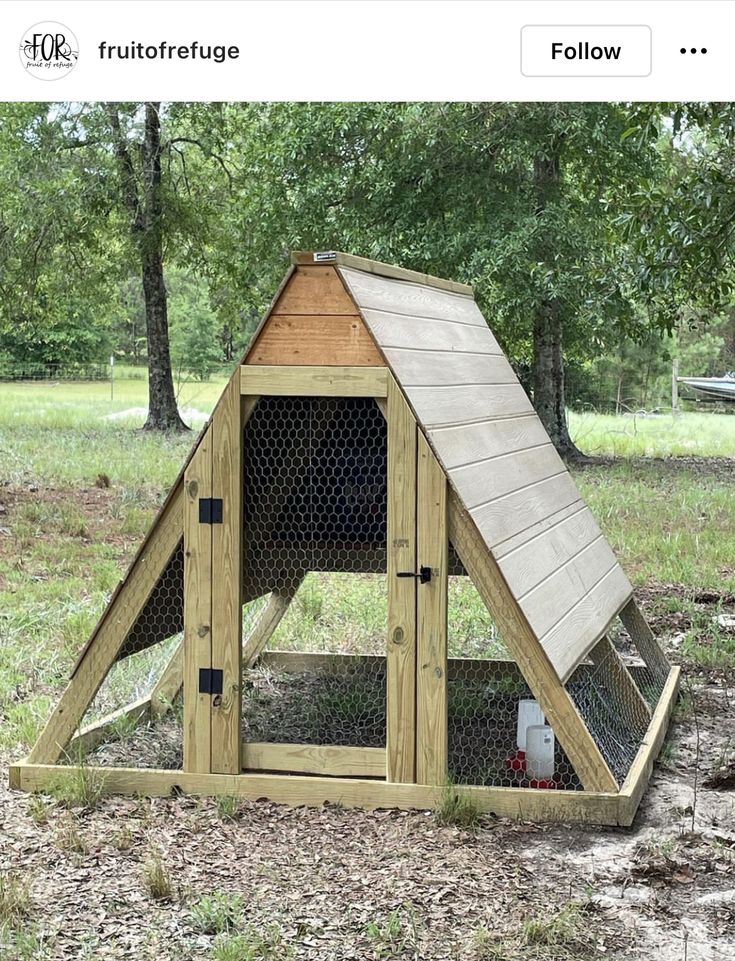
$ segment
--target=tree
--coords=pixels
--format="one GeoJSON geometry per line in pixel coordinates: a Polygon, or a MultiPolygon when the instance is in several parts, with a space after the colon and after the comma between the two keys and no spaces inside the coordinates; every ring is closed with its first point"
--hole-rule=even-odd
{"type": "Polygon", "coordinates": [[[591,352],[638,321],[630,297],[629,259],[622,243],[615,202],[631,180],[650,172],[656,159],[651,143],[625,136],[629,121],[626,108],[613,104],[418,104],[297,104],[241,105],[231,126],[241,169],[241,207],[230,232],[242,261],[260,264],[260,277],[274,283],[284,247],[340,248],[473,284],[479,302],[506,349],[520,361],[533,361],[533,397],[536,409],[560,452],[571,457],[577,453],[566,429],[563,352],[591,352]]]}
{"type": "Polygon", "coordinates": [[[204,276],[207,272],[208,240],[229,201],[230,174],[223,156],[222,107],[217,104],[173,104],[147,103],[1,105],[0,114],[0,328],[11,331],[20,323],[28,326],[30,340],[35,332],[68,329],[71,320],[78,317],[79,345],[84,341],[84,323],[108,328],[119,319],[119,310],[113,302],[121,285],[135,268],[143,286],[149,371],[149,410],[146,429],[184,429],[176,407],[171,367],[164,265],[173,263],[204,276]]]}
{"type": "Polygon", "coordinates": [[[139,256],[145,303],[149,379],[149,409],[144,429],[173,430],[187,429],[179,415],[174,390],[169,343],[167,292],[163,274],[164,244],[161,121],[159,102],[147,102],[144,107],[145,116],[142,140],[134,153],[122,124],[118,104],[106,104],[120,184],[120,195],[130,218],[130,227],[134,246],[139,256]],[[133,157],[139,156],[138,169],[133,157]]]}

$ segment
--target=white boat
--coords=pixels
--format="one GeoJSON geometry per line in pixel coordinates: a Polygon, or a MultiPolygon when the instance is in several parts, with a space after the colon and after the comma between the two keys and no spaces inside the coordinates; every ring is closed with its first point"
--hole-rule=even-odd
{"type": "Polygon", "coordinates": [[[735,402],[735,371],[727,372],[723,377],[678,377],[677,380],[699,393],[710,399],[714,399],[735,402]]]}

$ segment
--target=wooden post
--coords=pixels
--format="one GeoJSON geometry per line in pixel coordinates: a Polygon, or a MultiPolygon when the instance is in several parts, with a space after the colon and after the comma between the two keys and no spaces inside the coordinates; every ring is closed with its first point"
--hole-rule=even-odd
{"type": "Polygon", "coordinates": [[[212,496],[212,429],[210,425],[185,471],[184,534],[184,662],[183,765],[185,771],[209,774],[211,762],[211,695],[199,692],[200,671],[210,669],[212,665],[211,628],[212,600],[212,525],[200,522],[199,501],[212,496]]]}
{"type": "Polygon", "coordinates": [[[417,706],[417,782],[421,784],[444,785],[447,779],[448,745],[447,660],[447,601],[448,579],[447,486],[445,474],[421,432],[418,432],[417,566],[431,568],[431,581],[417,585],[417,647],[418,651],[417,706]]]}
{"type": "Polygon", "coordinates": [[[391,782],[413,783],[415,778],[416,718],[416,579],[397,577],[399,572],[416,572],[416,511],[417,427],[414,417],[394,379],[389,376],[387,407],[387,434],[388,456],[387,479],[387,550],[388,616],[386,661],[387,683],[386,777],[391,782]]]}
{"type": "Polygon", "coordinates": [[[222,499],[222,523],[211,524],[212,536],[212,668],[223,671],[222,694],[212,695],[212,773],[233,774],[240,772],[241,752],[242,623],[243,562],[243,440],[242,435],[243,413],[239,381],[235,376],[229,383],[213,415],[212,472],[213,497],[222,499]]]}

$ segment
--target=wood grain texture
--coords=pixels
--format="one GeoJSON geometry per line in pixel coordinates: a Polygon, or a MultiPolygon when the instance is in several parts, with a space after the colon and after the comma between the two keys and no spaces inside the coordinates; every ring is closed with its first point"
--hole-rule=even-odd
{"type": "Polygon", "coordinates": [[[65,749],[88,707],[116,659],[124,641],[181,541],[183,521],[183,480],[173,490],[121,584],[111,600],[104,614],[76,664],[72,677],[29,755],[30,761],[54,764],[65,749]]]}
{"type": "Polygon", "coordinates": [[[271,311],[271,315],[356,315],[357,309],[335,268],[330,266],[298,266],[291,276],[271,311]]]}
{"type": "Polygon", "coordinates": [[[257,618],[249,635],[243,645],[242,663],[243,669],[251,668],[263,651],[280,623],[303,580],[303,576],[296,575],[294,579],[289,579],[288,584],[272,592],[264,609],[257,618]]]}
{"type": "Polygon", "coordinates": [[[450,480],[462,498],[467,509],[471,510],[556,475],[564,471],[565,467],[551,442],[543,446],[499,456],[491,460],[456,468],[449,471],[450,480]]]}
{"type": "MultiPolygon", "coordinates": [[[[247,774],[231,775],[195,774],[172,770],[142,770],[106,767],[88,768],[99,777],[104,793],[168,797],[175,793],[215,797],[230,796],[253,800],[265,799],[292,806],[306,805],[319,807],[326,803],[369,809],[389,808],[434,810],[442,803],[446,788],[412,784],[391,784],[386,781],[273,774],[247,774]]],[[[515,819],[558,822],[577,822],[605,825],[618,825],[619,794],[615,793],[540,790],[528,788],[456,787],[452,789],[458,797],[465,798],[480,811],[515,819]]],[[[27,763],[12,765],[9,774],[12,787],[26,792],[44,791],[64,772],[73,768],[27,763]]]]}
{"type": "Polygon", "coordinates": [[[351,396],[383,397],[387,396],[387,367],[261,366],[249,365],[240,368],[240,389],[243,395],[344,397],[351,396]]]}
{"type": "Polygon", "coordinates": [[[504,541],[534,526],[540,521],[567,506],[579,501],[580,495],[571,477],[566,470],[559,474],[492,501],[472,511],[472,516],[488,547],[494,549],[504,541]]]}
{"type": "Polygon", "coordinates": [[[460,352],[448,350],[422,350],[418,345],[413,348],[387,348],[384,353],[389,364],[400,376],[401,383],[404,389],[421,386],[436,387],[447,386],[508,384],[517,382],[516,375],[506,358],[499,354],[460,352]]]}
{"type": "Polygon", "coordinates": [[[199,498],[212,496],[212,428],[210,424],[187,468],[185,475],[184,534],[184,564],[183,751],[183,770],[208,774],[211,770],[211,695],[199,693],[199,670],[212,668],[212,525],[199,523],[199,498]]]}
{"type": "Polygon", "coordinates": [[[415,419],[392,375],[388,382],[387,413],[388,480],[387,537],[388,628],[387,643],[387,687],[386,776],[389,781],[411,783],[415,778],[416,720],[416,582],[414,578],[398,578],[399,572],[416,570],[417,427],[415,419]]]}
{"type": "Polygon", "coordinates": [[[646,666],[655,674],[664,674],[668,671],[670,666],[666,656],[651,630],[635,600],[632,598],[621,610],[620,615],[623,624],[646,666]]]}
{"type": "Polygon", "coordinates": [[[243,542],[243,415],[239,385],[235,377],[229,383],[212,418],[212,482],[213,496],[223,498],[223,523],[212,525],[212,667],[223,670],[223,694],[212,697],[212,773],[234,774],[240,770],[241,731],[242,646],[243,542]]]}
{"type": "Polygon", "coordinates": [[[423,435],[419,431],[417,454],[417,564],[432,568],[431,582],[417,585],[417,714],[416,781],[422,784],[443,785],[447,779],[448,737],[447,666],[447,600],[448,578],[447,483],[445,475],[423,435]]]}
{"type": "MultiPolygon", "coordinates": [[[[519,602],[537,636],[543,637],[592,591],[605,576],[618,566],[616,558],[604,538],[600,536],[579,553],[555,569],[553,573],[534,588],[519,598],[519,602]]],[[[577,643],[576,638],[569,638],[571,644],[577,643]]]]}
{"type": "Polygon", "coordinates": [[[183,686],[183,672],[184,668],[183,639],[176,646],[151,692],[151,713],[154,718],[159,719],[167,713],[183,686]]]}
{"type": "Polygon", "coordinates": [[[272,315],[260,334],[249,355],[249,363],[260,365],[369,366],[383,366],[384,362],[370,334],[359,316],[327,315],[272,315]]]}
{"type": "Polygon", "coordinates": [[[617,791],[617,783],[552,663],[536,637],[469,513],[464,509],[456,492],[450,490],[448,515],[450,540],[500,631],[510,654],[517,662],[534,696],[539,702],[560,743],[586,790],[599,791],[617,791]]]}
{"type": "MultiPolygon", "coordinates": [[[[419,348],[427,350],[502,356],[502,352],[497,342],[487,327],[422,317],[410,317],[399,313],[363,308],[361,313],[369,330],[384,353],[391,348],[419,348]]],[[[397,379],[401,382],[400,369],[394,368],[397,379]]]]}
{"type": "Polygon", "coordinates": [[[367,310],[383,311],[415,318],[431,319],[487,328],[485,320],[471,296],[442,290],[422,284],[382,277],[341,266],[339,272],[356,305],[363,314],[367,310]]]}
{"type": "Polygon", "coordinates": [[[504,552],[498,558],[499,567],[510,584],[522,585],[527,594],[552,575],[596,540],[603,536],[590,510],[581,501],[576,504],[576,511],[568,514],[563,512],[556,524],[547,526],[533,537],[524,541],[512,550],[504,552]]]}
{"type": "Polygon", "coordinates": [[[382,748],[377,748],[249,742],[242,742],[242,766],[244,770],[272,771],[311,774],[334,777],[384,778],[386,769],[386,751],[382,748]]]}
{"type": "Polygon", "coordinates": [[[449,425],[470,423],[474,421],[484,421],[490,416],[501,418],[512,417],[532,412],[532,406],[520,383],[488,386],[412,387],[409,393],[410,402],[422,425],[428,430],[449,425]]]}
{"type": "Polygon", "coordinates": [[[622,569],[617,565],[587,593],[541,638],[541,644],[555,667],[561,680],[565,682],[571,675],[574,669],[589,652],[592,647],[608,630],[611,623],[632,595],[632,588],[622,569]]]}
{"type": "Polygon", "coordinates": [[[440,460],[447,470],[474,463],[488,461],[495,457],[542,446],[549,443],[548,435],[534,412],[507,418],[494,417],[491,409],[490,416],[474,423],[466,423],[431,429],[428,436],[440,460]]]}

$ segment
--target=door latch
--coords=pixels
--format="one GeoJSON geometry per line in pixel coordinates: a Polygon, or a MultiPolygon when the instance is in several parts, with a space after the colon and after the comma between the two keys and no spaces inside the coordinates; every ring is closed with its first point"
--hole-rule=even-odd
{"type": "Polygon", "coordinates": [[[432,573],[431,567],[425,566],[421,566],[418,573],[410,572],[398,572],[396,576],[405,578],[410,577],[417,578],[422,583],[427,583],[431,581],[432,573]]]}

